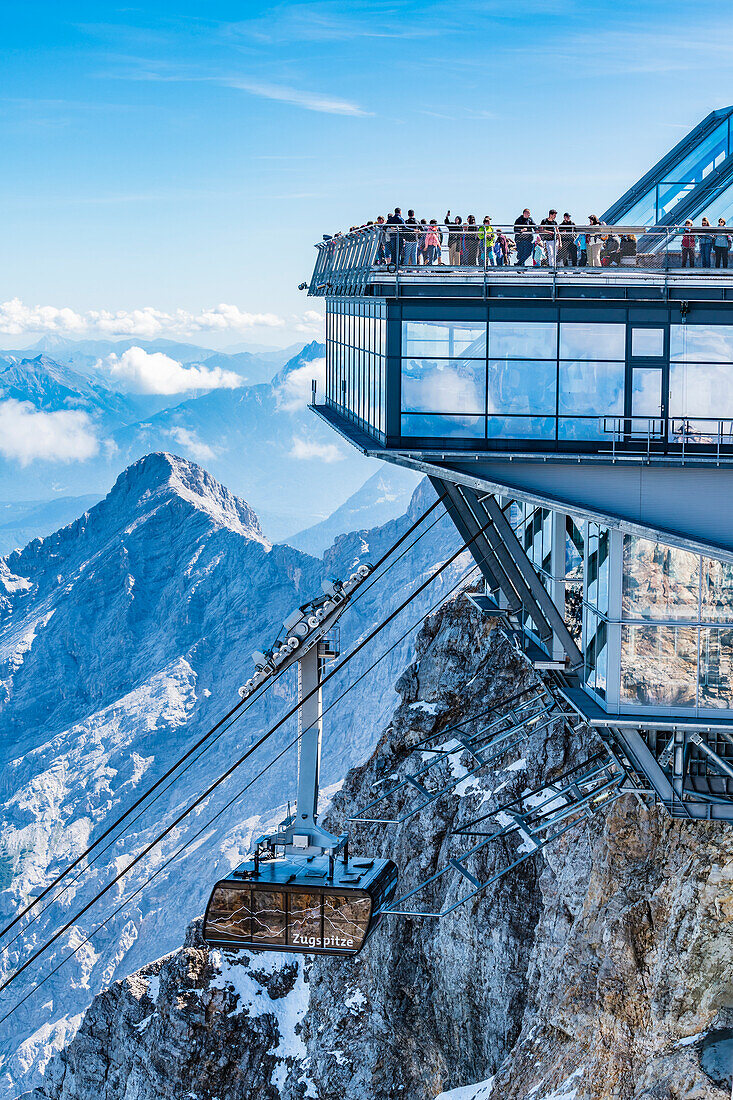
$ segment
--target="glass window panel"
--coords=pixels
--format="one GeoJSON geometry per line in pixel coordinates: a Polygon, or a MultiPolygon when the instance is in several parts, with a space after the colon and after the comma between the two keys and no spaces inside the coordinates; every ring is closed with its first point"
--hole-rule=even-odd
{"type": "Polygon", "coordinates": [[[684,323],[670,325],[670,359],[678,362],[691,361],[733,362],[733,325],[709,325],[684,323]]]}
{"type": "Polygon", "coordinates": [[[698,642],[698,630],[692,627],[669,627],[645,625],[623,625],[621,637],[621,703],[634,705],[673,707],[694,707],[696,703],[698,664],[697,646],[698,642]]]}
{"type": "Polygon", "coordinates": [[[226,938],[230,937],[250,940],[251,893],[249,889],[218,886],[215,890],[208,909],[205,932],[207,936],[226,938]]]}
{"type": "Polygon", "coordinates": [[[702,605],[700,618],[704,621],[723,621],[733,619],[733,565],[713,559],[702,557],[702,605]]]}
{"type": "Polygon", "coordinates": [[[702,628],[700,634],[700,673],[699,706],[711,708],[733,708],[733,628],[702,628]]]}
{"type": "Polygon", "coordinates": [[[623,544],[622,615],[629,618],[686,619],[697,622],[699,615],[700,555],[632,535],[625,535],[623,544]]]}
{"type": "Polygon", "coordinates": [[[612,435],[613,423],[605,425],[609,430],[605,430],[603,419],[596,416],[586,417],[561,417],[558,423],[558,436],[560,440],[571,441],[593,441],[610,442],[612,435]]]}
{"type": "Polygon", "coordinates": [[[608,529],[591,523],[589,527],[587,575],[588,579],[588,602],[599,610],[602,614],[607,615],[609,608],[609,586],[610,566],[609,562],[610,546],[610,537],[608,529]]]}
{"type": "Polygon", "coordinates": [[[403,436],[412,437],[441,438],[485,438],[485,418],[481,416],[451,416],[436,414],[408,414],[401,417],[401,430],[403,436]]]}
{"type": "MultiPolygon", "coordinates": [[[[632,370],[632,399],[631,410],[634,417],[661,418],[662,404],[662,370],[655,367],[644,368],[636,367],[632,370]]],[[[643,421],[631,425],[632,431],[647,431],[649,425],[643,421]]],[[[651,425],[652,431],[657,432],[662,430],[660,425],[651,425]]]]}
{"type": "Polygon", "coordinates": [[[630,226],[643,226],[655,224],[657,221],[656,206],[656,186],[653,186],[623,217],[623,224],[630,226]]]}
{"type": "Polygon", "coordinates": [[[586,613],[585,676],[587,685],[600,696],[605,698],[607,686],[607,623],[592,612],[586,613]]]}
{"type": "Polygon", "coordinates": [[[258,888],[252,891],[252,941],[271,944],[286,944],[286,934],[285,897],[283,892],[263,889],[258,888]]]}
{"type": "Polygon", "coordinates": [[[557,369],[555,360],[499,360],[491,358],[488,362],[488,413],[556,414],[556,391],[557,369]]]}
{"type": "Polygon", "coordinates": [[[632,329],[632,345],[631,354],[635,357],[658,357],[664,354],[664,329],[660,328],[641,327],[632,329]]]}
{"type": "Polygon", "coordinates": [[[402,356],[431,357],[446,357],[461,356],[465,358],[486,357],[486,325],[472,322],[429,321],[425,322],[405,321],[402,326],[402,356]]]}
{"type": "Polygon", "coordinates": [[[560,324],[560,359],[576,359],[597,360],[602,359],[625,360],[626,325],[622,324],[578,322],[565,322],[560,324]]]}
{"type": "Polygon", "coordinates": [[[291,892],[288,896],[288,943],[293,946],[308,947],[321,947],[321,896],[317,893],[299,893],[291,892]]]}
{"type": "MultiPolygon", "coordinates": [[[[670,416],[690,418],[718,418],[733,417],[733,364],[693,363],[671,363],[670,368],[670,416]]],[[[702,434],[717,433],[717,424],[703,424],[690,426],[698,429],[702,434]]]]}
{"type": "Polygon", "coordinates": [[[559,366],[559,415],[581,416],[593,414],[599,417],[606,415],[621,415],[624,409],[625,364],[621,362],[599,362],[577,360],[566,362],[561,362],[559,366]]]}
{"type": "Polygon", "coordinates": [[[565,543],[565,576],[574,580],[582,579],[584,548],[583,522],[580,518],[567,515],[565,521],[566,538],[565,543]]]}
{"type": "Polygon", "coordinates": [[[488,438],[494,438],[555,440],[555,421],[553,417],[528,417],[516,416],[489,416],[488,421],[488,438]]]}
{"type": "Polygon", "coordinates": [[[695,146],[678,164],[667,173],[666,180],[676,182],[684,181],[699,182],[706,178],[725,158],[727,151],[728,127],[727,118],[707,136],[700,144],[695,146]]]}
{"type": "Polygon", "coordinates": [[[455,359],[451,360],[405,359],[402,363],[402,411],[422,411],[456,413],[483,413],[485,409],[485,365],[483,361],[455,359]]]}
{"type": "Polygon", "coordinates": [[[536,359],[557,358],[557,325],[553,322],[511,322],[491,321],[489,325],[489,356],[494,359],[518,358],[523,359],[536,359]]]}
{"type": "Polygon", "coordinates": [[[353,894],[339,895],[325,893],[324,898],[324,939],[323,946],[335,949],[342,948],[358,949],[361,945],[368,929],[371,907],[371,899],[367,896],[361,896],[353,894]]]}

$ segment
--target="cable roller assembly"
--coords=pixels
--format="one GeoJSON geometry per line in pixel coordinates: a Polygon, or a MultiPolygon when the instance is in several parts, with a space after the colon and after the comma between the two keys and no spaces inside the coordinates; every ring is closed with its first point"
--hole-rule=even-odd
{"type": "Polygon", "coordinates": [[[324,595],[297,608],[282,622],[286,637],[284,642],[280,636],[267,651],[254,651],[252,658],[257,670],[239,689],[240,698],[244,700],[277,670],[293,659],[295,652],[303,647],[309,648],[323,636],[344,610],[347,602],[356,589],[372,571],[372,565],[362,562],[344,582],[331,578],[322,583],[324,595]]]}

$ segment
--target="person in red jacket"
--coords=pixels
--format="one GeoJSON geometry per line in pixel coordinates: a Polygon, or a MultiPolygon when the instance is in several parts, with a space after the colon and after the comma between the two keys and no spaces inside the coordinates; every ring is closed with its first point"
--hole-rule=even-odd
{"type": "Polygon", "coordinates": [[[693,222],[688,219],[685,223],[685,231],[682,237],[682,268],[686,267],[688,263],[691,268],[695,266],[695,236],[692,230],[693,222]]]}

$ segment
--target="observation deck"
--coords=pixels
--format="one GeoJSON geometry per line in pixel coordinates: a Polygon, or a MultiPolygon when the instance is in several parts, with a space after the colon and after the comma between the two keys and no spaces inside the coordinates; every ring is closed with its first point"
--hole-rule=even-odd
{"type": "Polygon", "coordinates": [[[515,490],[539,505],[582,511],[605,521],[635,524],[640,533],[663,535],[679,546],[719,551],[733,560],[733,516],[721,515],[721,503],[733,489],[733,249],[725,248],[717,263],[731,258],[731,268],[699,266],[711,241],[710,263],[716,263],[714,239],[733,243],[733,230],[634,225],[573,226],[571,230],[531,228],[528,236],[513,226],[437,227],[441,245],[429,254],[424,249],[425,227],[372,227],[321,242],[309,293],[326,297],[326,396],[313,402],[316,411],[361,450],[432,473],[445,468],[502,492],[515,490]],[[498,262],[501,237],[515,245],[510,260],[535,241],[525,264],[498,262]],[[682,267],[682,240],[691,240],[695,267],[682,267]],[[578,266],[584,258],[602,262],[578,266]]]}

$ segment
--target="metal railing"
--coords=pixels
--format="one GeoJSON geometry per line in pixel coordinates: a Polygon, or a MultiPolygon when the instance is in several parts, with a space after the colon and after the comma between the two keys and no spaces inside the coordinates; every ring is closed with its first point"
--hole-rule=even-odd
{"type": "Polygon", "coordinates": [[[730,459],[730,450],[733,446],[733,418],[612,416],[600,417],[599,425],[602,432],[610,437],[611,453],[615,458],[617,451],[629,449],[629,445],[638,444],[649,456],[663,448],[665,452],[681,454],[683,462],[687,454],[714,454],[718,460],[723,453],[730,459]],[[696,450],[690,450],[691,444],[696,450]]]}
{"type": "Polygon", "coordinates": [[[505,277],[529,270],[555,276],[578,272],[609,275],[634,272],[654,274],[681,273],[700,275],[722,274],[727,270],[733,244],[733,226],[691,226],[579,225],[561,222],[554,225],[494,225],[487,223],[415,224],[371,225],[326,238],[316,246],[319,254],[309,288],[310,295],[323,296],[333,293],[361,293],[373,273],[446,277],[455,272],[505,277]]]}

